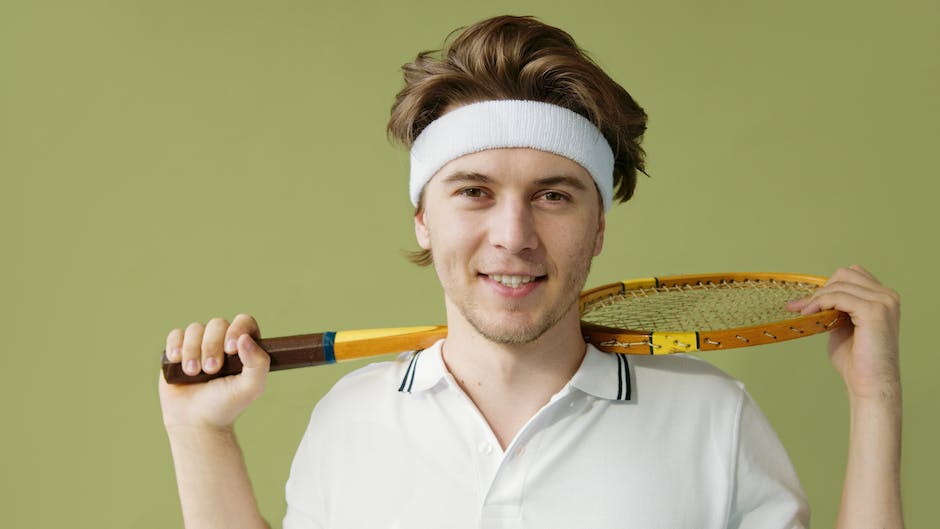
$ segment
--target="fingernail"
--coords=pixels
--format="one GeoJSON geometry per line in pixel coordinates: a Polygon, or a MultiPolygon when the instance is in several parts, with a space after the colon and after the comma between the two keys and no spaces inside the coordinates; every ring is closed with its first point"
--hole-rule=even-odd
{"type": "Polygon", "coordinates": [[[198,374],[199,370],[199,365],[198,361],[194,359],[191,359],[185,362],[184,371],[188,374],[193,375],[198,374]]]}
{"type": "Polygon", "coordinates": [[[180,357],[181,351],[179,347],[171,347],[167,352],[167,356],[170,361],[177,361],[180,357]]]}
{"type": "Polygon", "coordinates": [[[218,363],[217,359],[213,357],[209,357],[204,363],[204,370],[209,371],[213,370],[217,367],[218,363]]]}
{"type": "Polygon", "coordinates": [[[231,353],[236,351],[237,349],[237,341],[234,339],[229,338],[225,343],[224,347],[225,351],[231,353]]]}

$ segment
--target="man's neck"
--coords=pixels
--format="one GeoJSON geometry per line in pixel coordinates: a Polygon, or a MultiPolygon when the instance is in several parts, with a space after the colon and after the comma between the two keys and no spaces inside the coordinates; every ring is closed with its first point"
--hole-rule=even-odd
{"type": "Polygon", "coordinates": [[[443,357],[447,368],[490,425],[501,446],[505,449],[525,423],[567,383],[580,366],[585,350],[576,311],[571,312],[536,340],[525,344],[501,344],[490,341],[481,335],[461,317],[448,317],[448,336],[443,348],[443,357]]]}

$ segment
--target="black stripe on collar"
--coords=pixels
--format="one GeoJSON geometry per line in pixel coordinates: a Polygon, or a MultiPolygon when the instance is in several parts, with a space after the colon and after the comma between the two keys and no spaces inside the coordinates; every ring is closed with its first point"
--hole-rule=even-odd
{"type": "Polygon", "coordinates": [[[422,351],[416,351],[412,356],[398,391],[401,392],[411,393],[414,381],[417,361],[419,356],[422,351]]]}
{"type": "Polygon", "coordinates": [[[626,355],[622,354],[616,354],[618,362],[618,381],[617,400],[629,401],[631,398],[632,389],[631,384],[629,367],[626,355]]]}

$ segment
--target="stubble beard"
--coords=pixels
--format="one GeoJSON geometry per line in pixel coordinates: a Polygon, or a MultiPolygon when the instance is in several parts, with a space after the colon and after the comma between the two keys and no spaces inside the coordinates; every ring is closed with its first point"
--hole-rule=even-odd
{"type": "Polygon", "coordinates": [[[588,257],[586,264],[579,266],[579,271],[568,279],[563,291],[571,296],[553,305],[548,312],[535,321],[524,325],[518,325],[512,324],[506,325],[499,321],[493,321],[486,317],[485,310],[476,304],[457,301],[456,306],[463,317],[478,333],[489,341],[501,345],[522,345],[532,343],[540,338],[566,316],[571,309],[577,306],[577,301],[590,269],[592,258],[588,257]]]}
{"type": "Polygon", "coordinates": [[[522,345],[534,342],[560,321],[568,309],[555,311],[546,315],[546,317],[529,325],[519,328],[509,328],[482,321],[473,310],[466,310],[461,307],[461,312],[466,321],[482,336],[489,341],[501,345],[522,345]]]}

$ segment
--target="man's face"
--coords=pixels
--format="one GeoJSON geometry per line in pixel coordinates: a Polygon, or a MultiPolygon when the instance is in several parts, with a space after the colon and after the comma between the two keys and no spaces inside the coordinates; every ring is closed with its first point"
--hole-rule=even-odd
{"type": "Polygon", "coordinates": [[[526,148],[488,150],[463,156],[450,162],[437,172],[424,189],[422,211],[415,216],[416,234],[420,247],[431,250],[436,270],[445,291],[449,325],[459,316],[490,341],[505,344],[520,344],[534,341],[563,318],[577,319],[577,299],[587,277],[591,260],[602,248],[604,221],[595,184],[589,173],[575,162],[558,155],[526,148]]]}

